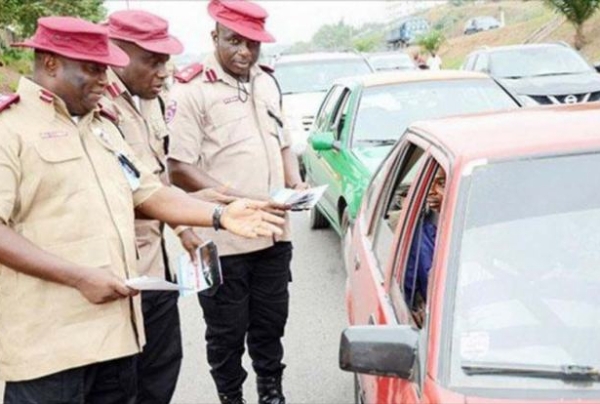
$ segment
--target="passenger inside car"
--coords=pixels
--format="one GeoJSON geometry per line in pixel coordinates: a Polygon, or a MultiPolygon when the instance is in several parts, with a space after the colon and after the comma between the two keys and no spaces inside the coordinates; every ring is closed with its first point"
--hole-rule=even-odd
{"type": "Polygon", "coordinates": [[[419,217],[410,249],[404,280],[404,295],[407,303],[412,312],[416,322],[419,327],[423,324],[427,294],[428,277],[432,264],[434,254],[435,242],[439,218],[444,195],[446,175],[442,168],[438,166],[419,217]]]}

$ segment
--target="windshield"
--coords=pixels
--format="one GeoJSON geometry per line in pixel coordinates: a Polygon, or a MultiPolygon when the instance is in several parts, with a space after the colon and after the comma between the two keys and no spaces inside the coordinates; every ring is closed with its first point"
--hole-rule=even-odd
{"type": "Polygon", "coordinates": [[[451,358],[451,382],[453,386],[527,389],[549,389],[592,390],[600,395],[600,383],[568,383],[563,380],[501,375],[467,375],[461,367],[470,362],[495,364],[496,368],[526,369],[530,366],[542,367],[587,366],[600,368],[600,232],[600,187],[593,185],[593,178],[600,170],[600,153],[497,163],[474,169],[468,189],[463,189],[466,206],[458,258],[450,260],[459,268],[453,322],[451,358]]]}
{"type": "Polygon", "coordinates": [[[372,72],[369,66],[363,59],[340,60],[317,60],[293,63],[281,63],[275,65],[275,75],[280,85],[283,94],[287,94],[313,92],[326,92],[334,81],[342,77],[366,74],[372,72]]]}
{"type": "Polygon", "coordinates": [[[513,77],[515,78],[545,75],[564,74],[569,74],[589,72],[591,68],[577,52],[569,48],[557,46],[555,47],[525,48],[501,51],[495,52],[490,54],[490,73],[496,77],[507,78],[513,77]]]}
{"type": "Polygon", "coordinates": [[[418,82],[413,82],[372,87],[364,89],[356,115],[353,136],[353,141],[356,146],[362,143],[371,143],[384,140],[397,140],[400,136],[413,121],[447,116],[516,107],[515,101],[491,79],[463,79],[461,80],[418,82]]]}

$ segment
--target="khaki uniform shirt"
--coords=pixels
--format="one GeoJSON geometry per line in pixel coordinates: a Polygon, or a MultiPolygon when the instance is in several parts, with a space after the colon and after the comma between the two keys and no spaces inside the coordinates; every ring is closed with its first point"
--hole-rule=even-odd
{"type": "MultiPolygon", "coordinates": [[[[203,72],[187,83],[176,83],[173,87],[167,109],[171,142],[169,158],[197,166],[222,183],[245,193],[267,197],[275,190],[285,187],[283,164],[281,150],[290,146],[289,134],[280,127],[275,119],[269,115],[269,111],[281,121],[280,96],[275,79],[255,65],[250,72],[249,93],[246,102],[241,101],[247,97],[239,88],[236,79],[224,72],[212,54],[205,60],[203,72]]],[[[197,229],[201,238],[215,241],[222,256],[258,251],[272,246],[277,240],[290,241],[289,220],[287,220],[284,235],[274,238],[247,239],[222,231],[217,232],[212,229],[197,229]]]]}
{"type": "MultiPolygon", "coordinates": [[[[150,100],[139,99],[139,107],[134,100],[132,96],[115,73],[109,69],[108,74],[109,84],[105,93],[106,97],[110,102],[102,101],[102,105],[114,110],[118,116],[118,125],[126,141],[135,153],[137,158],[156,175],[160,178],[163,184],[169,185],[168,177],[166,171],[166,143],[168,134],[166,126],[158,99],[150,100]]],[[[162,247],[162,223],[156,220],[136,219],[135,223],[136,241],[139,252],[138,271],[141,275],[165,278],[165,264],[162,247]]]]}
{"type": "MultiPolygon", "coordinates": [[[[134,209],[161,188],[161,184],[135,157],[113,124],[94,111],[80,118],[77,125],[71,118],[63,101],[28,79],[22,78],[18,90],[21,101],[0,114],[0,221],[45,251],[79,265],[110,270],[121,278],[137,277],[134,226],[134,209]],[[114,152],[119,150],[132,161],[141,173],[139,188],[133,193],[114,152]]],[[[140,353],[145,340],[139,297],[98,305],[89,303],[79,291],[73,288],[33,277],[0,265],[0,378],[10,381],[29,380],[72,368],[140,353]]]]}

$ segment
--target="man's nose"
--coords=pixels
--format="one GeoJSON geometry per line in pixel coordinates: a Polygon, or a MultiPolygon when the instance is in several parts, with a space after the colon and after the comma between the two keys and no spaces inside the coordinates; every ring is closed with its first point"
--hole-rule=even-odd
{"type": "Polygon", "coordinates": [[[157,71],[157,77],[161,79],[165,79],[168,75],[166,64],[161,64],[157,71]]]}
{"type": "Polygon", "coordinates": [[[250,54],[250,50],[249,45],[247,41],[242,41],[238,49],[239,54],[248,55],[250,54]]]}

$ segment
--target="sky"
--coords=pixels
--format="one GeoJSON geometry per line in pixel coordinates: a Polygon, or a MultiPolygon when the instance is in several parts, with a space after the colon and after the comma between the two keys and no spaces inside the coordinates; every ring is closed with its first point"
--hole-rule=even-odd
{"type": "MultiPolygon", "coordinates": [[[[292,44],[299,41],[308,41],[322,25],[337,23],[342,18],[346,24],[358,26],[366,22],[384,22],[386,17],[386,7],[389,1],[370,0],[356,1],[294,0],[257,0],[256,2],[265,8],[269,14],[266,24],[267,30],[273,34],[279,44],[292,44]]],[[[171,33],[179,38],[183,43],[186,49],[186,53],[200,54],[212,51],[210,33],[214,26],[214,22],[207,13],[207,0],[189,0],[185,1],[173,0],[105,0],[104,4],[109,13],[114,11],[127,9],[128,4],[130,9],[140,9],[157,14],[168,20],[171,33]]]]}

